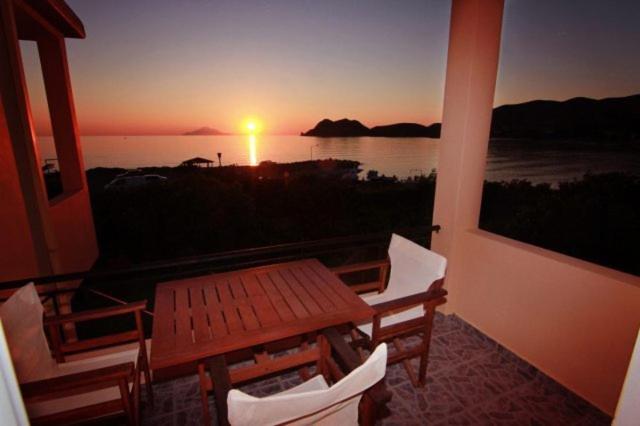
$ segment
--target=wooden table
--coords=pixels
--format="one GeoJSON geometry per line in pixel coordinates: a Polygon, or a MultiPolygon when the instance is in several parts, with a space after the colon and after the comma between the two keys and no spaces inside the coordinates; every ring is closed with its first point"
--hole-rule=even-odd
{"type": "Polygon", "coordinates": [[[150,361],[152,370],[181,365],[218,355],[311,332],[338,325],[372,318],[375,311],[316,259],[302,260],[164,283],[157,286],[150,361]]]}

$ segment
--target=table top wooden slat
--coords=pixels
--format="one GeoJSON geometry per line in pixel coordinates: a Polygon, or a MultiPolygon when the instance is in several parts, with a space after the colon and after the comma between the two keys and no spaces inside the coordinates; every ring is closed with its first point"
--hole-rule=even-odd
{"type": "Polygon", "coordinates": [[[205,341],[210,339],[211,335],[207,312],[204,298],[204,294],[202,285],[197,285],[189,288],[189,292],[192,308],[192,313],[194,336],[196,341],[205,341]]]}
{"type": "Polygon", "coordinates": [[[259,328],[260,324],[255,314],[251,303],[244,288],[243,283],[239,276],[229,278],[229,287],[236,307],[241,319],[243,328],[246,330],[251,330],[259,328]]]}
{"type": "Polygon", "coordinates": [[[203,289],[205,298],[206,309],[210,325],[213,338],[218,338],[229,334],[229,332],[223,315],[222,314],[222,306],[218,298],[216,290],[214,285],[203,285],[203,289]]]}
{"type": "Polygon", "coordinates": [[[175,366],[217,355],[298,335],[349,322],[370,319],[375,312],[369,306],[316,259],[303,260],[164,283],[157,285],[151,355],[151,368],[156,369],[175,366]]]}
{"type": "MultiPolygon", "coordinates": [[[[327,268],[319,262],[310,262],[305,265],[312,269],[322,278],[324,282],[329,282],[334,279],[335,279],[335,275],[327,268]]],[[[340,286],[331,286],[331,290],[332,290],[345,301],[350,301],[354,294],[353,290],[352,290],[345,285],[340,286]]]]}
{"type": "Polygon", "coordinates": [[[243,276],[242,280],[248,297],[251,298],[254,310],[259,321],[262,327],[273,325],[280,322],[280,318],[261,285],[256,275],[250,275],[252,274],[243,276]]]}
{"type": "Polygon", "coordinates": [[[279,272],[292,291],[295,297],[300,301],[308,312],[313,316],[322,314],[322,310],[305,287],[301,285],[293,274],[291,269],[286,269],[279,272]]]}
{"type": "Polygon", "coordinates": [[[171,352],[175,347],[174,305],[174,301],[173,297],[174,293],[173,289],[169,287],[161,287],[159,286],[156,291],[156,296],[154,308],[154,314],[153,329],[155,333],[164,337],[158,340],[156,346],[158,352],[171,352]]]}
{"type": "Polygon", "coordinates": [[[318,289],[315,284],[305,273],[300,267],[292,268],[291,269],[292,274],[299,283],[305,282],[309,283],[305,287],[306,290],[323,312],[327,312],[332,311],[336,309],[336,305],[331,301],[320,291],[318,289]]]}
{"type": "Polygon", "coordinates": [[[215,286],[220,302],[225,322],[230,333],[241,331],[245,328],[244,327],[236,306],[234,299],[230,290],[228,280],[217,282],[215,282],[215,286]]]}
{"type": "Polygon", "coordinates": [[[291,288],[281,275],[279,271],[273,271],[268,273],[268,275],[290,308],[297,318],[301,319],[309,317],[311,314],[294,294],[291,288]]]}
{"type": "Polygon", "coordinates": [[[193,333],[191,323],[191,310],[188,292],[190,287],[184,286],[174,288],[175,296],[175,306],[184,307],[183,309],[177,309],[174,311],[175,319],[175,336],[176,346],[182,347],[193,343],[193,333]]]}
{"type": "Polygon", "coordinates": [[[282,321],[289,321],[294,320],[296,316],[291,309],[285,300],[281,292],[276,287],[273,281],[267,273],[257,274],[256,276],[275,310],[282,321]]]}
{"type": "Polygon", "coordinates": [[[320,275],[312,268],[308,265],[302,265],[301,270],[305,272],[306,277],[313,283],[320,293],[322,293],[326,298],[330,299],[334,306],[339,309],[347,307],[348,305],[339,293],[334,290],[333,286],[326,285],[326,277],[320,275]]]}

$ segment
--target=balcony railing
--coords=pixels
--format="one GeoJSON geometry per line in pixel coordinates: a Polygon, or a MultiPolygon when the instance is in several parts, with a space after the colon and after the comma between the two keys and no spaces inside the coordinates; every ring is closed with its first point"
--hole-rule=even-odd
{"type": "MultiPolygon", "coordinates": [[[[391,232],[377,233],[299,242],[221,252],[210,254],[142,264],[124,268],[112,269],[96,269],[56,275],[24,278],[0,283],[0,291],[17,288],[31,282],[45,287],[39,292],[48,300],[52,300],[54,310],[58,312],[57,296],[67,293],[76,293],[83,296],[76,304],[83,305],[90,299],[100,299],[109,303],[125,303],[146,298],[152,302],[155,283],[207,274],[313,257],[318,258],[328,266],[333,267],[368,260],[385,258],[391,232]],[[47,288],[46,285],[67,283],[80,282],[78,288],[47,288]]],[[[430,246],[431,232],[438,232],[440,228],[439,224],[425,227],[401,229],[393,231],[426,247],[430,246]]],[[[152,316],[152,310],[146,313],[152,316]]]]}

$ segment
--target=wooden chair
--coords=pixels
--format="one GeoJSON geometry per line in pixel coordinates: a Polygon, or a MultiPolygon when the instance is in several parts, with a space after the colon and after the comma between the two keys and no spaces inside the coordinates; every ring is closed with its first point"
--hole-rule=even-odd
{"type": "Polygon", "coordinates": [[[139,424],[141,378],[144,378],[149,400],[153,399],[146,347],[141,315],[146,306],[146,301],[98,310],[93,310],[46,318],[43,325],[43,307],[33,284],[20,288],[0,309],[0,315],[5,325],[10,349],[26,407],[32,424],[68,424],[115,415],[124,414],[128,424],[139,424]],[[66,324],[99,319],[108,319],[123,315],[131,315],[135,318],[136,330],[73,342],[63,342],[60,328],[66,324]],[[48,327],[54,354],[53,359],[44,333],[43,326],[48,327]],[[32,368],[33,360],[38,360],[39,368],[32,368]],[[30,335],[28,344],[20,337],[30,335]],[[17,313],[21,313],[20,318],[15,318],[17,313]]]}
{"type": "Polygon", "coordinates": [[[356,291],[378,290],[378,293],[368,293],[361,297],[377,311],[372,323],[358,325],[352,334],[357,344],[363,344],[370,349],[385,341],[391,341],[397,351],[388,357],[388,364],[402,362],[413,385],[417,387],[425,385],[430,341],[434,315],[437,306],[445,303],[447,293],[443,288],[446,265],[445,258],[400,236],[393,234],[389,248],[389,260],[350,265],[332,269],[339,276],[355,272],[378,269],[378,280],[355,287],[356,291]],[[399,338],[417,334],[421,339],[420,344],[408,350],[399,338]],[[415,374],[409,359],[420,356],[419,372],[415,374]],[[384,286],[389,268],[390,270],[388,285],[384,286]]]}
{"type": "Polygon", "coordinates": [[[211,423],[207,396],[210,391],[215,395],[218,425],[323,424],[357,424],[359,416],[360,424],[373,425],[392,395],[383,387],[386,362],[386,346],[382,345],[368,364],[363,366],[358,356],[334,328],[326,330],[316,338],[316,346],[304,345],[298,353],[272,358],[264,353],[258,355],[253,366],[229,369],[224,356],[216,356],[200,364],[199,368],[204,414],[203,423],[207,425],[211,423]],[[256,398],[231,388],[236,384],[250,379],[291,369],[303,367],[315,362],[317,375],[312,378],[300,373],[307,381],[298,386],[276,395],[263,398],[256,398]],[[338,382],[329,388],[328,382],[338,382]]]}

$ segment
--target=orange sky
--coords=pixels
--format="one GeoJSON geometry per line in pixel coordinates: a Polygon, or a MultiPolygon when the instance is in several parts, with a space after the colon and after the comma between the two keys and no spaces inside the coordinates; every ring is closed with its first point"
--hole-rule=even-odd
{"type": "MultiPolygon", "coordinates": [[[[407,2],[409,13],[383,1],[370,1],[364,10],[360,5],[336,1],[306,3],[286,1],[262,2],[181,2],[127,1],[91,2],[70,0],[69,4],[84,21],[88,39],[67,41],[73,86],[80,129],[83,134],[176,134],[207,125],[226,132],[237,132],[245,116],[257,116],[264,122],[264,133],[297,134],[310,128],[323,118],[355,118],[370,126],[403,121],[430,123],[440,119],[448,27],[449,5],[445,2],[407,2]]],[[[37,55],[33,46],[22,43],[38,133],[46,133],[46,110],[43,93],[38,88],[37,55]]]]}
{"type": "MultiPolygon", "coordinates": [[[[227,132],[239,132],[244,117],[260,117],[266,134],[297,134],[310,128],[323,118],[339,119],[346,117],[359,120],[368,126],[401,122],[431,123],[440,121],[446,61],[450,0],[405,0],[401,6],[385,0],[304,2],[288,0],[200,1],[112,0],[107,2],[67,0],[86,26],[87,39],[67,41],[76,109],[82,135],[180,134],[206,125],[227,132]]],[[[640,4],[626,1],[611,9],[602,1],[584,1],[578,9],[562,1],[507,1],[496,104],[521,102],[533,99],[565,99],[576,96],[602,97],[619,96],[640,92],[639,32],[640,4]]],[[[26,41],[22,49],[37,133],[48,134],[48,115],[35,47],[26,41]]]]}

